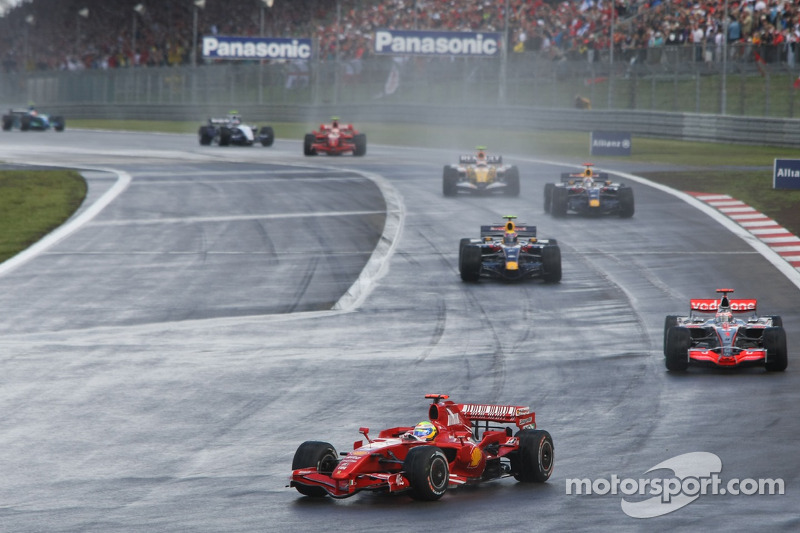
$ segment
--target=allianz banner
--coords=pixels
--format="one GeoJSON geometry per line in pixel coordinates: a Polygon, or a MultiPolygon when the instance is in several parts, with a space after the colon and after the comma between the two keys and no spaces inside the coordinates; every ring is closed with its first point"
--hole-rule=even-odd
{"type": "Polygon", "coordinates": [[[800,189],[800,160],[794,159],[774,159],[773,184],[773,189],[800,189]]]}
{"type": "Polygon", "coordinates": [[[501,49],[502,33],[498,32],[459,32],[398,30],[380,29],[375,32],[374,43],[374,54],[401,55],[499,57],[501,49]]]}
{"type": "Polygon", "coordinates": [[[597,131],[591,131],[591,142],[590,151],[591,155],[618,156],[630,156],[632,144],[631,141],[631,134],[627,132],[597,131]]]}
{"type": "Polygon", "coordinates": [[[291,60],[296,59],[310,59],[312,54],[312,42],[310,38],[271,38],[249,37],[219,36],[203,36],[202,57],[210,59],[241,60],[283,59],[291,60]]]}

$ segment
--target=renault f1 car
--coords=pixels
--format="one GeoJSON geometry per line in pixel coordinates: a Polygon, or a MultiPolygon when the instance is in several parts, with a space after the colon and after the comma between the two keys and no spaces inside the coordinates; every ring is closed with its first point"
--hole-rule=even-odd
{"type": "Polygon", "coordinates": [[[460,155],[458,164],[445,166],[443,172],[443,194],[447,197],[455,196],[460,192],[483,194],[501,193],[510,196],[519,196],[520,190],[520,180],[518,167],[514,165],[504,165],[500,155],[487,155],[485,147],[477,147],[477,153],[473,155],[460,155]]]}
{"type": "Polygon", "coordinates": [[[45,131],[52,128],[54,131],[61,132],[65,130],[65,119],[61,116],[52,116],[38,112],[33,108],[25,110],[19,110],[9,109],[8,114],[2,115],[2,130],[7,131],[16,128],[22,131],[45,131]]]}
{"type": "Polygon", "coordinates": [[[763,365],[767,371],[785,371],[788,362],[786,336],[780,316],[757,316],[756,311],[757,299],[733,299],[728,297],[734,289],[717,289],[722,295],[720,299],[692,299],[688,316],[670,315],[666,316],[664,330],[664,351],[666,368],[671,371],[685,371],[690,363],[701,363],[721,367],[733,367],[763,365]]]}
{"type": "Polygon", "coordinates": [[[260,128],[256,125],[243,124],[240,114],[232,111],[226,118],[210,118],[206,124],[200,127],[198,132],[200,145],[210,145],[214,142],[220,146],[236,145],[241,146],[250,146],[257,142],[266,147],[273,146],[275,135],[272,127],[266,126],[260,128]]]}
{"type": "Polygon", "coordinates": [[[313,156],[322,153],[330,155],[339,155],[350,153],[354,156],[362,156],[366,154],[367,146],[366,134],[358,132],[351,124],[344,125],[340,124],[338,117],[333,117],[331,124],[320,124],[319,129],[305,135],[303,150],[304,155],[313,156]]]}
{"type": "Polygon", "coordinates": [[[561,183],[546,183],[544,190],[544,211],[555,217],[562,217],[572,212],[584,215],[617,215],[622,218],[631,218],[634,213],[634,199],[633,190],[624,184],[612,182],[609,178],[607,173],[598,173],[594,172],[590,163],[585,163],[583,172],[577,174],[561,173],[561,183]]]}
{"type": "Polygon", "coordinates": [[[551,475],[554,464],[554,448],[552,439],[548,432],[536,429],[535,414],[527,407],[512,405],[456,404],[441,394],[429,394],[424,397],[433,400],[428,410],[428,419],[415,426],[402,426],[383,430],[374,438],[370,437],[368,428],[363,427],[359,430],[366,441],[360,440],[354,443],[352,451],[338,455],[334,447],[327,442],[307,441],[301,444],[294,455],[289,485],[305,496],[320,498],[329,495],[335,498],[345,498],[362,491],[406,493],[415,499],[431,501],[441,498],[449,488],[512,476],[521,482],[545,482],[551,475]]]}
{"type": "Polygon", "coordinates": [[[555,239],[537,239],[535,226],[514,223],[515,215],[504,216],[506,222],[481,227],[480,239],[461,238],[459,250],[459,269],[462,280],[466,282],[477,282],[482,277],[487,277],[511,281],[534,278],[540,278],[547,283],[556,283],[561,280],[562,274],[560,249],[555,239]]]}

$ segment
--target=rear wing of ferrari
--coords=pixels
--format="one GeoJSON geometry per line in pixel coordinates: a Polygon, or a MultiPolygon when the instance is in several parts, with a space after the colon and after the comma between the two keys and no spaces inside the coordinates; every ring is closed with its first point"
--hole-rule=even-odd
{"type": "Polygon", "coordinates": [[[456,404],[460,412],[470,423],[483,422],[491,422],[516,425],[519,429],[535,428],[535,413],[531,411],[529,407],[524,406],[481,404],[456,404]]]}
{"type": "MultiPolygon", "coordinates": [[[[506,223],[497,223],[499,224],[481,226],[481,238],[490,237],[497,237],[502,238],[506,231],[506,223]]],[[[536,238],[537,229],[536,226],[531,226],[523,224],[516,224],[513,231],[517,233],[520,238],[536,238]]]]}

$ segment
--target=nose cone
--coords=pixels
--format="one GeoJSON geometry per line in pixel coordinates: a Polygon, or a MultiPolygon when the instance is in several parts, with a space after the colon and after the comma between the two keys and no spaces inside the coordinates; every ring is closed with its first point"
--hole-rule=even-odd
{"type": "Polygon", "coordinates": [[[519,267],[517,261],[508,261],[506,264],[506,270],[516,271],[519,267]]]}

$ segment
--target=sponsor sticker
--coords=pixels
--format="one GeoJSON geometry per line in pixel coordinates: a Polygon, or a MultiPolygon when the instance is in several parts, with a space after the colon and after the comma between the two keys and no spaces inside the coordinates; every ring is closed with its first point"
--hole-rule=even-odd
{"type": "Polygon", "coordinates": [[[312,43],[310,38],[270,38],[223,36],[203,36],[202,57],[210,59],[245,60],[262,59],[310,59],[312,55],[312,43]]]}

